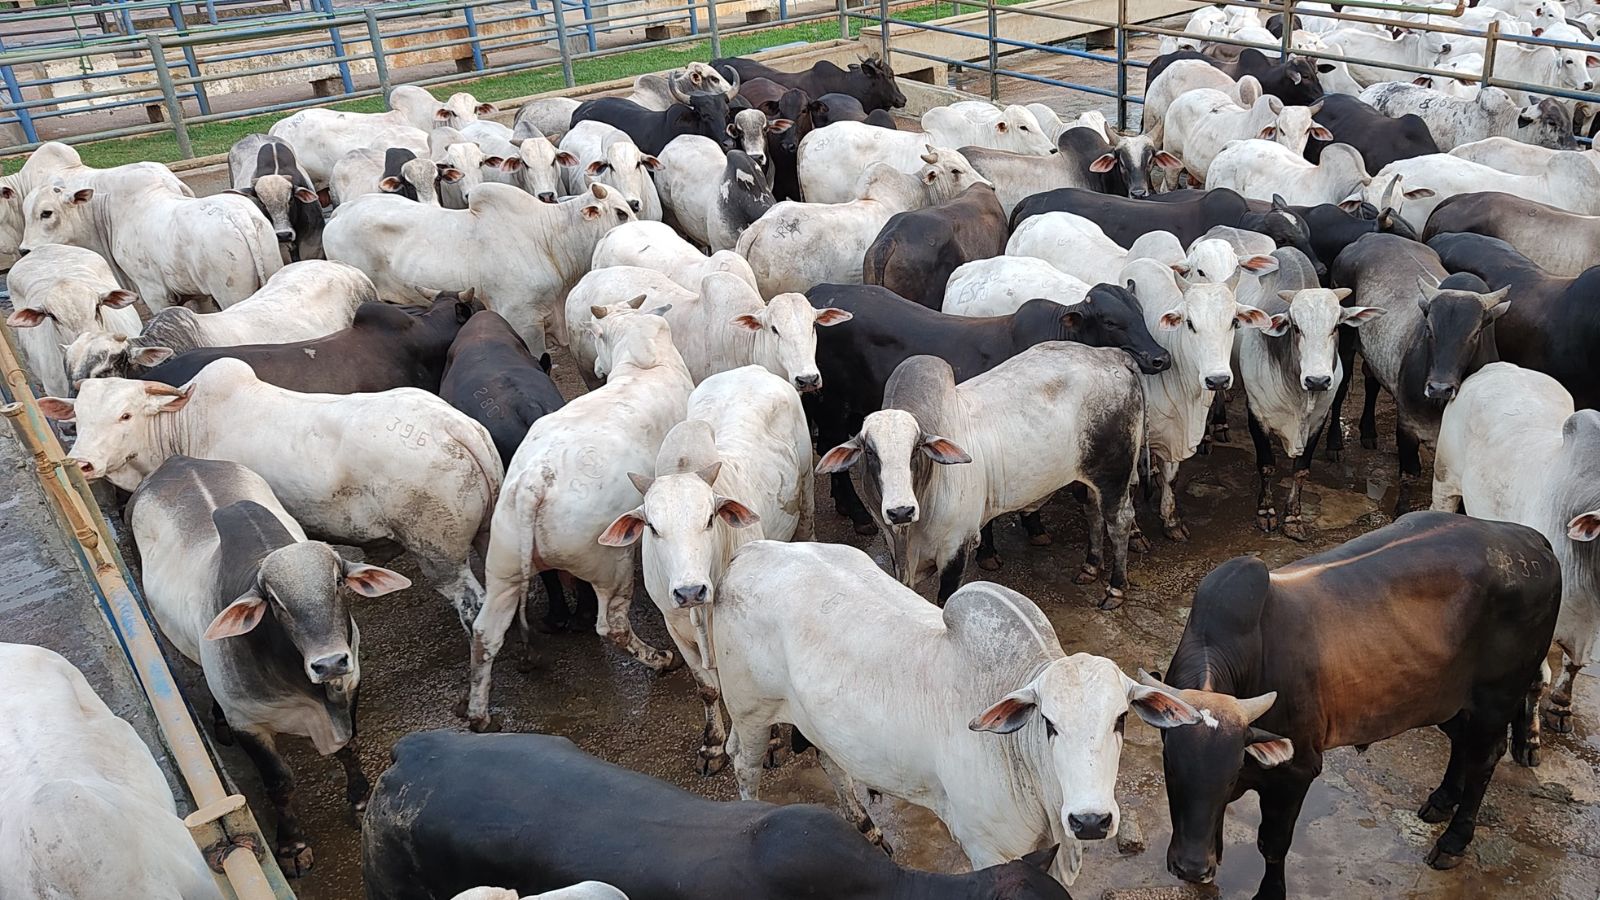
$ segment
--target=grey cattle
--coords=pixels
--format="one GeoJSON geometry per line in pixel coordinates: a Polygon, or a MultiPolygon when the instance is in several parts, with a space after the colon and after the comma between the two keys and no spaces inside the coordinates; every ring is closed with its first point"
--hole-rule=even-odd
{"type": "Polygon", "coordinates": [[[1501,239],[1553,275],[1575,277],[1600,261],[1600,216],[1583,215],[1508,193],[1487,191],[1457,195],[1447,199],[1437,207],[1429,218],[1421,239],[1425,242],[1443,233],[1473,233],[1501,239]]]}
{"type": "Polygon", "coordinates": [[[295,814],[293,774],[274,744],[279,733],[305,736],[322,755],[335,754],[345,768],[348,802],[360,810],[369,789],[356,752],[353,714],[360,678],[359,631],[339,589],[341,585],[370,598],[408,587],[410,581],[389,570],[344,560],[328,544],[309,540],[260,476],[238,463],[173,456],[167,459],[130,497],[127,513],[143,563],[143,585],[153,617],[177,650],[201,667],[218,712],[219,740],[235,738],[259,769],[278,814],[277,857],[288,875],[305,874],[314,858],[295,814]]]}
{"type": "Polygon", "coordinates": [[[261,134],[250,134],[235,143],[228,153],[231,190],[251,199],[272,225],[288,261],[323,258],[321,235],[324,221],[321,204],[309,176],[297,161],[292,147],[284,138],[261,134]]]}
{"type": "Polygon", "coordinates": [[[1381,82],[1364,90],[1359,98],[1391,118],[1413,113],[1422,118],[1439,149],[1445,153],[1463,144],[1495,136],[1505,136],[1539,146],[1555,149],[1577,149],[1573,134],[1571,110],[1556,99],[1546,98],[1530,106],[1518,106],[1506,92],[1496,87],[1484,87],[1472,98],[1458,97],[1408,82],[1381,82]]]}

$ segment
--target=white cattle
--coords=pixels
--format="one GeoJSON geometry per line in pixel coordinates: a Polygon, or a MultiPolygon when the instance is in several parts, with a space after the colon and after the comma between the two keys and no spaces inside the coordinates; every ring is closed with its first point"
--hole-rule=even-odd
{"type": "Polygon", "coordinates": [[[472,123],[461,130],[463,135],[479,144],[489,158],[485,176],[490,181],[515,185],[545,202],[555,202],[563,189],[563,168],[578,165],[577,157],[560,150],[548,139],[541,135],[516,136],[508,127],[495,122],[484,120],[472,123]]]}
{"type": "MultiPolygon", "coordinates": [[[[1303,541],[1310,536],[1309,525],[1302,517],[1301,492],[1309,473],[1310,455],[1327,421],[1335,394],[1345,376],[1338,354],[1339,326],[1355,327],[1384,314],[1384,309],[1340,305],[1352,293],[1348,288],[1322,289],[1311,262],[1298,250],[1285,247],[1272,253],[1280,265],[1271,273],[1241,281],[1239,300],[1268,314],[1269,322],[1264,328],[1240,330],[1236,348],[1239,374],[1245,390],[1252,434],[1263,433],[1269,442],[1275,436],[1293,462],[1293,483],[1285,503],[1282,530],[1290,538],[1303,541]]],[[[1273,497],[1275,465],[1270,446],[1258,443],[1258,527],[1270,532],[1280,523],[1273,497]]]]}
{"type": "Polygon", "coordinates": [[[1387,116],[1396,118],[1410,113],[1422,118],[1437,146],[1447,152],[1468,143],[1499,136],[1551,148],[1570,145],[1572,141],[1572,115],[1556,100],[1520,108],[1501,88],[1491,87],[1480,90],[1475,98],[1456,98],[1430,88],[1408,83],[1385,82],[1374,85],[1361,93],[1360,98],[1387,116]]]}
{"type": "Polygon", "coordinates": [[[896,582],[858,549],[835,544],[759,541],[741,548],[724,578],[713,621],[723,699],[733,722],[728,746],[743,799],[758,799],[768,728],[775,722],[791,722],[816,746],[849,817],[869,837],[882,838],[853,791],[854,783],[922,805],[939,815],[976,870],[1061,843],[1051,873],[1064,884],[1073,882],[1082,866],[1081,840],[1109,839],[1121,825],[1115,790],[1124,716],[1130,710],[1157,728],[1197,722],[1197,711],[1169,693],[1138,685],[1104,657],[1065,654],[1047,617],[1027,598],[999,585],[979,581],[956,592],[941,610],[896,582]]]}
{"type": "MultiPolygon", "coordinates": [[[[1278,98],[1268,95],[1261,96],[1248,108],[1239,106],[1227,95],[1220,91],[1202,88],[1188,91],[1176,98],[1168,108],[1165,118],[1163,134],[1163,148],[1181,159],[1193,182],[1203,182],[1214,157],[1231,141],[1252,138],[1286,141],[1292,139],[1288,132],[1280,132],[1276,124],[1285,107],[1278,98]]],[[[1304,150],[1304,135],[1300,135],[1300,147],[1289,146],[1298,153],[1304,150]]]]}
{"type": "Polygon", "coordinates": [[[1563,584],[1561,608],[1554,637],[1564,656],[1564,670],[1551,692],[1549,711],[1556,731],[1569,732],[1573,682],[1579,672],[1600,657],[1600,544],[1600,496],[1596,492],[1600,443],[1600,415],[1589,409],[1575,412],[1571,394],[1550,376],[1508,363],[1494,361],[1466,379],[1455,399],[1445,407],[1435,456],[1432,509],[1454,512],[1460,502],[1469,516],[1520,523],[1542,532],[1559,559],[1563,584]]]}
{"type": "Polygon", "coordinates": [[[359,148],[349,152],[334,165],[328,183],[330,198],[336,209],[365,194],[393,194],[431,206],[440,206],[439,189],[440,183],[460,178],[462,173],[411,152],[393,171],[388,170],[389,152],[381,149],[359,148]]]}
{"type": "Polygon", "coordinates": [[[349,327],[360,304],[379,300],[371,280],[352,266],[317,259],[288,264],[253,295],[220,312],[200,315],[185,307],[170,307],[156,314],[140,329],[136,317],[129,328],[108,328],[78,336],[65,350],[66,370],[70,384],[96,377],[139,377],[143,372],[179,353],[197,348],[295,342],[319,338],[349,327]]]}
{"type": "MultiPolygon", "coordinates": [[[[1434,68],[1452,53],[1451,36],[1435,32],[1402,31],[1398,36],[1364,29],[1342,28],[1322,35],[1323,41],[1349,59],[1371,60],[1420,68],[1434,68]]],[[[1408,80],[1413,76],[1405,71],[1364,63],[1348,62],[1350,75],[1363,86],[1380,82],[1400,79],[1408,80]]]]}
{"type": "Polygon", "coordinates": [[[1212,161],[1206,182],[1209,189],[1232,189],[1247,199],[1269,201],[1278,195],[1291,205],[1314,206],[1322,204],[1337,204],[1363,189],[1371,180],[1359,151],[1347,144],[1337,143],[1324,147],[1319,163],[1310,163],[1299,153],[1272,141],[1253,139],[1229,143],[1212,161]]]}
{"type": "Polygon", "coordinates": [[[1164,529],[1172,540],[1187,540],[1188,532],[1179,515],[1173,485],[1180,463],[1194,454],[1204,436],[1214,393],[1229,388],[1232,382],[1231,355],[1236,328],[1264,328],[1270,320],[1261,310],[1237,302],[1233,289],[1226,283],[1190,283],[1159,262],[1147,259],[1130,261],[1119,276],[1119,284],[1135,283],[1134,291],[1144,311],[1149,331],[1169,353],[1172,365],[1161,373],[1143,376],[1147,397],[1148,437],[1153,469],[1159,466],[1160,508],[1164,529]]]}
{"type": "Polygon", "coordinates": [[[205,297],[224,308],[254,293],[282,266],[277,237],[271,225],[247,197],[224,193],[198,199],[172,187],[169,182],[140,172],[117,178],[102,173],[91,187],[75,181],[57,181],[33,191],[24,202],[26,224],[22,246],[23,252],[52,243],[64,243],[92,250],[107,258],[154,312],[187,298],[205,297]]]}
{"type": "Polygon", "coordinates": [[[1069,152],[1046,157],[982,148],[964,147],[964,153],[977,175],[990,182],[1006,216],[1010,216],[1016,207],[1032,195],[1064,187],[1097,190],[1105,189],[1106,173],[1114,172],[1132,197],[1146,197],[1154,188],[1151,172],[1155,169],[1175,170],[1182,167],[1182,162],[1167,152],[1158,150],[1149,136],[1115,134],[1108,141],[1099,129],[1074,126],[1065,132],[1069,152]]]}
{"type": "Polygon", "coordinates": [[[1171,63],[1148,85],[1143,106],[1143,131],[1162,147],[1165,115],[1172,102],[1188,91],[1205,88],[1218,91],[1238,106],[1249,109],[1261,95],[1260,85],[1255,77],[1247,75],[1237,81],[1216,67],[1202,60],[1185,59],[1171,63]]]}
{"type": "Polygon", "coordinates": [[[131,306],[138,296],[120,288],[106,260],[90,250],[61,244],[48,244],[18,260],[6,277],[13,308],[5,323],[15,329],[21,356],[48,394],[67,396],[70,386],[66,348],[84,336],[109,332],[136,333],[140,327],[140,316],[131,306]]]}
{"type": "Polygon", "coordinates": [[[246,363],[226,357],[210,363],[182,390],[157,383],[115,378],[94,378],[82,384],[77,401],[43,397],[39,405],[51,418],[76,420],[79,434],[70,452],[88,479],[104,478],[125,490],[133,490],[168,457],[176,454],[241,463],[263,476],[295,519],[317,532],[355,544],[391,539],[412,552],[425,575],[468,624],[482,603],[482,589],[468,565],[469,551],[487,524],[501,480],[502,465],[486,428],[424,390],[405,388],[370,394],[329,395],[296,393],[259,381],[246,363]]]}
{"type": "Polygon", "coordinates": [[[1583,159],[1600,170],[1600,150],[1558,150],[1535,146],[1507,137],[1495,137],[1461,145],[1449,151],[1450,156],[1484,165],[1509,174],[1528,176],[1536,176],[1548,170],[1552,161],[1558,158],[1569,159],[1583,159]]]}
{"type": "Polygon", "coordinates": [[[570,129],[572,116],[580,105],[580,101],[567,97],[546,97],[530,101],[519,108],[513,123],[514,130],[519,134],[537,134],[545,136],[553,141],[558,141],[570,129]]]}
{"type": "Polygon", "coordinates": [[[941,309],[944,314],[972,317],[1004,316],[1014,312],[1030,299],[1045,298],[1067,306],[1080,302],[1092,286],[1038,258],[1006,255],[964,263],[955,269],[948,280],[941,309]]]}
{"type": "Polygon", "coordinates": [[[929,153],[917,175],[908,175],[885,163],[872,163],[861,176],[859,199],[837,203],[780,201],[741,235],[735,250],[749,261],[763,296],[770,297],[783,292],[804,292],[821,283],[859,284],[862,280],[862,261],[868,248],[894,214],[945,202],[977,179],[965,162],[955,164],[935,163],[937,156],[929,153]],[[956,169],[968,174],[965,178],[957,176],[956,169]]]}
{"type": "Polygon", "coordinates": [[[382,150],[393,146],[408,149],[420,156],[428,156],[428,134],[432,124],[425,128],[414,125],[398,110],[377,114],[365,114],[314,108],[294,113],[271,126],[268,133],[288,141],[295,151],[297,158],[317,187],[328,186],[335,165],[351,151],[362,148],[382,150]]]}
{"type": "Polygon", "coordinates": [[[160,897],[175,900],[222,900],[220,888],[177,812],[166,777],[134,729],[112,712],[73,665],[52,650],[25,644],[0,643],[0,748],[0,896],[22,898],[160,897]]]}
{"type": "Polygon", "coordinates": [[[600,269],[613,266],[636,266],[658,271],[686,289],[697,290],[703,278],[714,272],[726,272],[738,276],[753,288],[757,287],[754,274],[746,260],[731,250],[717,251],[708,257],[682,238],[671,226],[661,222],[635,221],[620,225],[610,230],[596,245],[592,260],[592,269],[600,269]]]}
{"type": "Polygon", "coordinates": [[[1144,398],[1136,369],[1124,351],[1053,340],[1039,344],[957,386],[950,363],[934,356],[917,356],[900,363],[886,385],[882,409],[866,416],[858,434],[825,454],[817,467],[820,474],[842,473],[860,460],[864,501],[886,535],[898,580],[912,588],[930,571],[938,576],[938,598],[943,601],[959,586],[966,562],[987,523],[1004,513],[1034,508],[1063,486],[1076,482],[1086,485],[1089,499],[1089,545],[1084,578],[1108,574],[1102,609],[1120,606],[1125,591],[1127,543],[1134,519],[1130,485],[1137,479],[1137,458],[1144,441],[1144,398]],[[1052,399],[1073,396],[1073,403],[1052,403],[1052,399]],[[1109,555],[1104,552],[1105,533],[1112,539],[1109,555]]]}
{"type": "Polygon", "coordinates": [[[743,159],[742,151],[724,152],[716,142],[699,135],[683,135],[671,140],[659,156],[662,167],[656,174],[655,182],[664,212],[670,213],[678,228],[690,239],[713,250],[731,250],[745,229],[775,203],[766,177],[754,159],[743,159]]]}
{"type": "Polygon", "coordinates": [[[620,548],[640,541],[645,587],[667,623],[668,631],[694,677],[705,708],[705,727],[699,752],[702,774],[715,774],[727,763],[713,647],[709,644],[709,619],[720,581],[737,548],[753,540],[812,540],[814,512],[811,436],[799,396],[786,381],[759,367],[749,366],[712,375],[689,398],[686,419],[667,433],[651,474],[628,473],[644,500],[638,507],[618,517],[599,538],[601,544],[620,548]]]}
{"type": "Polygon", "coordinates": [[[607,385],[579,396],[535,422],[513,457],[495,510],[485,568],[489,598],[473,627],[470,683],[467,710],[471,728],[481,731],[493,725],[488,709],[493,660],[536,572],[563,570],[591,585],[597,598],[596,631],[652,669],[663,671],[673,663],[673,653],[648,646],[634,634],[628,618],[634,587],[634,552],[600,545],[597,540],[617,516],[637,506],[638,494],[624,473],[652,471],[657,451],[670,428],[684,418],[693,383],[675,346],[666,319],[645,313],[621,312],[596,322],[600,342],[599,365],[607,376],[607,385]]]}
{"type": "MultiPolygon", "coordinates": [[[[479,145],[454,128],[446,126],[434,129],[429,135],[429,157],[438,165],[441,176],[451,169],[460,173],[460,177],[452,179],[442,178],[439,185],[440,205],[450,209],[465,209],[469,192],[485,181],[486,172],[491,166],[490,158],[479,145]]],[[[509,173],[518,165],[505,157],[496,157],[492,166],[494,170],[509,173]]]]}
{"type": "Polygon", "coordinates": [[[736,93],[737,80],[731,84],[710,64],[694,61],[681,68],[668,72],[643,74],[635,78],[633,91],[626,98],[646,109],[660,111],[669,109],[676,101],[672,91],[675,82],[679,91],[685,94],[712,92],[728,94],[731,99],[736,93]]]}
{"type": "Polygon", "coordinates": [[[612,227],[636,219],[617,192],[596,183],[583,195],[555,204],[544,203],[509,185],[485,184],[472,194],[467,211],[455,211],[391,201],[382,197],[364,197],[342,209],[324,231],[324,246],[329,259],[349,262],[370,276],[382,297],[426,304],[440,291],[476,289],[477,296],[511,324],[536,356],[545,351],[548,330],[565,331],[561,322],[566,291],[588,270],[596,242],[612,227]]]}
{"type": "Polygon", "coordinates": [[[747,365],[759,365],[783,379],[793,390],[814,391],[822,385],[815,359],[816,329],[848,321],[850,314],[834,308],[814,309],[802,293],[782,293],[767,302],[744,280],[730,273],[710,273],[693,290],[682,288],[661,272],[628,266],[619,266],[591,271],[570,291],[567,301],[568,346],[582,374],[593,372],[599,355],[598,338],[593,329],[597,310],[618,308],[617,297],[632,297],[625,305],[650,310],[666,305],[662,313],[672,327],[673,340],[693,380],[698,384],[714,374],[747,365]]]}
{"type": "MultiPolygon", "coordinates": [[[[1591,91],[1595,85],[1591,68],[1600,65],[1600,58],[1593,53],[1574,49],[1521,44],[1508,40],[1497,43],[1493,74],[1497,78],[1512,82],[1553,86],[1576,91],[1591,91]]],[[[1507,92],[1520,103],[1532,102],[1527,98],[1540,95],[1507,88],[1507,92]]],[[[1466,74],[1475,75],[1482,71],[1481,58],[1475,70],[1469,70],[1466,74]]]]}
{"type": "Polygon", "coordinates": [[[363,596],[375,597],[411,586],[409,580],[387,569],[346,561],[329,544],[309,540],[260,476],[238,463],[173,455],[143,482],[128,501],[127,515],[142,564],[142,584],[152,616],[172,645],[203,671],[209,693],[222,712],[226,726],[256,763],[278,811],[277,855],[287,874],[303,875],[315,860],[294,812],[292,774],[275,746],[278,735],[305,736],[321,755],[337,754],[346,771],[348,800],[358,811],[369,788],[354,746],[354,710],[360,682],[360,632],[338,589],[342,585],[363,596]]]}
{"type": "Polygon", "coordinates": [[[1140,236],[1129,248],[1123,248],[1107,237],[1097,223],[1072,213],[1049,212],[1027,218],[1018,226],[1006,245],[1007,257],[1033,257],[1048,262],[1055,268],[1087,284],[1116,283],[1118,274],[1129,259],[1152,258],[1169,265],[1179,264],[1187,253],[1172,233],[1162,231],[1150,232],[1140,236]]]}
{"type": "Polygon", "coordinates": [[[565,175],[568,195],[580,193],[591,184],[599,183],[616,189],[640,219],[658,221],[662,218],[662,205],[651,174],[664,167],[656,157],[643,153],[627,134],[603,122],[588,120],[575,125],[561,140],[560,149],[576,157],[576,166],[565,175]]]}
{"type": "Polygon", "coordinates": [[[928,142],[936,146],[958,148],[972,146],[1036,155],[1047,155],[1056,151],[1055,144],[1028,108],[1016,104],[1001,108],[984,101],[961,101],[950,105],[933,107],[921,116],[921,124],[928,142]]]}
{"type": "Polygon", "coordinates": [[[1538,175],[1517,175],[1447,154],[1432,154],[1395,161],[1384,167],[1366,187],[1363,199],[1376,204],[1392,175],[1401,177],[1408,201],[1400,215],[1420,234],[1433,210],[1447,198],[1458,194],[1486,191],[1500,191],[1586,215],[1600,214],[1600,171],[1581,153],[1559,153],[1538,175]],[[1431,191],[1431,195],[1413,197],[1414,192],[1431,191]]]}
{"type": "Polygon", "coordinates": [[[586,881],[572,886],[534,895],[520,895],[516,890],[488,887],[479,887],[458,894],[451,900],[629,900],[623,892],[609,885],[594,881],[586,881]]]}
{"type": "Polygon", "coordinates": [[[493,104],[478,102],[470,93],[456,92],[442,103],[424,89],[413,85],[401,85],[393,88],[386,99],[390,111],[367,115],[376,120],[405,125],[427,132],[439,126],[461,127],[495,111],[493,104]]]}
{"type": "Polygon", "coordinates": [[[864,123],[846,121],[813,130],[801,140],[798,150],[798,176],[805,200],[811,203],[843,203],[860,198],[861,177],[874,163],[882,162],[903,173],[917,173],[933,158],[958,184],[951,196],[980,178],[963,155],[955,150],[930,144],[924,134],[896,131],[864,123]]]}

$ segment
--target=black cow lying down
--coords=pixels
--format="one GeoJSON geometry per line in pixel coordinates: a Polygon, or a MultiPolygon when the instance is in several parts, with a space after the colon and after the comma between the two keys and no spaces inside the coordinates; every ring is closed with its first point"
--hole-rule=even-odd
{"type": "Polygon", "coordinates": [[[482,883],[511,887],[526,896],[592,879],[616,886],[632,900],[881,900],[1071,900],[1067,891],[1046,872],[1058,848],[1037,851],[1026,859],[958,875],[928,873],[896,865],[839,816],[819,806],[712,801],[589,756],[563,737],[533,734],[476,735],[434,730],[405,736],[393,747],[393,765],[379,778],[370,800],[363,829],[363,869],[367,900],[444,900],[482,883]]]}
{"type": "Polygon", "coordinates": [[[1416,512],[1343,545],[1269,572],[1260,558],[1240,557],[1223,564],[1202,580],[1165,683],[1202,714],[1201,723],[1162,731],[1164,768],[1173,833],[1166,860],[1169,872],[1189,882],[1211,882],[1222,854],[1225,807],[1249,790],[1258,792],[1262,815],[1257,844],[1267,864],[1256,900],[1286,897],[1285,862],[1303,801],[1328,749],[1349,746],[1360,748],[1411,729],[1437,724],[1450,740],[1449,761],[1442,782],[1418,809],[1424,823],[1449,823],[1426,858],[1440,870],[1459,865],[1472,839],[1481,802],[1510,733],[1513,758],[1525,765],[1537,765],[1540,668],[1551,642],[1560,606],[1561,573],[1549,543],[1531,527],[1434,512],[1416,512]]]}

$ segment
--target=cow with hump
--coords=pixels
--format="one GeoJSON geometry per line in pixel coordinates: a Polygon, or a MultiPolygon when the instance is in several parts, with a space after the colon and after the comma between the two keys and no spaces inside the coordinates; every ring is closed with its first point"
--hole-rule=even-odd
{"type": "Polygon", "coordinates": [[[143,566],[143,586],[153,617],[174,648],[202,669],[215,706],[220,742],[237,741],[259,770],[278,817],[277,857],[287,874],[304,875],[315,859],[295,812],[295,778],[275,745],[278,734],[307,737],[321,755],[337,755],[347,776],[347,800],[358,813],[364,806],[369,787],[357,753],[354,714],[361,674],[359,631],[340,591],[341,586],[369,598],[410,587],[411,581],[388,569],[346,561],[329,544],[309,540],[260,476],[236,463],[176,455],[166,460],[132,495],[126,511],[143,566]]]}
{"type": "Polygon", "coordinates": [[[138,332],[140,325],[139,313],[131,306],[139,297],[121,288],[105,259],[91,250],[60,244],[49,244],[19,260],[5,277],[13,308],[5,323],[13,329],[23,358],[48,394],[67,395],[73,378],[69,375],[70,348],[80,341],[111,340],[114,333],[138,332]]]}
{"type": "Polygon", "coordinates": [[[1257,844],[1267,864],[1256,898],[1275,900],[1287,896],[1285,863],[1305,795],[1321,770],[1325,750],[1368,744],[1434,724],[1451,739],[1450,761],[1440,785],[1422,804],[1417,815],[1426,823],[1450,822],[1426,857],[1435,869],[1459,866],[1471,842],[1483,797],[1510,732],[1513,757],[1525,765],[1536,759],[1540,669],[1555,628],[1561,595],[1560,564],[1542,535],[1526,526],[1420,511],[1323,553],[1272,571],[1257,557],[1239,557],[1220,566],[1202,581],[1164,683],[1142,674],[1144,683],[1173,691],[1201,714],[1199,723],[1163,732],[1163,757],[1173,835],[1167,856],[1168,871],[1187,882],[1210,883],[1222,858],[1226,807],[1248,790],[1259,794],[1262,818],[1257,844]]]}
{"type": "Polygon", "coordinates": [[[431,731],[404,736],[393,748],[394,763],[377,781],[363,832],[363,878],[370,900],[434,900],[488,882],[535,894],[591,879],[610,885],[632,900],[811,900],[878,900],[902,897],[920,900],[1070,900],[1067,892],[1044,872],[1055,853],[1054,847],[965,874],[935,874],[897,865],[829,810],[814,805],[711,801],[649,776],[601,761],[560,736],[536,734],[476,735],[431,731]]]}
{"type": "Polygon", "coordinates": [[[1114,792],[1127,712],[1161,729],[1199,721],[1196,711],[1167,690],[1139,686],[1108,659],[1083,653],[1066,656],[1048,619],[1028,598],[999,585],[979,581],[957,590],[942,611],[893,579],[861,550],[834,544],[757,541],[741,547],[720,587],[712,628],[724,701],[733,720],[729,744],[742,799],[757,800],[770,725],[786,721],[816,749],[849,820],[878,843],[883,837],[857,798],[855,785],[922,805],[939,816],[977,870],[1062,844],[1050,872],[1065,885],[1075,880],[1082,864],[1081,840],[1107,840],[1117,833],[1120,815],[1114,792]]]}

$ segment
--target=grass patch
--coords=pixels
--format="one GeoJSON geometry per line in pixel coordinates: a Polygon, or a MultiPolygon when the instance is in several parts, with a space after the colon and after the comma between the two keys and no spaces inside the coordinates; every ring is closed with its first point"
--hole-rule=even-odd
{"type": "MultiPolygon", "coordinates": [[[[576,61],[573,65],[574,82],[581,86],[678,67],[695,60],[710,59],[709,39],[662,47],[648,47],[611,56],[576,61]]],[[[444,86],[435,93],[449,93],[465,89],[484,101],[492,102],[560,89],[564,86],[559,62],[550,62],[518,72],[444,86]]],[[[168,133],[76,145],[86,165],[102,168],[139,161],[175,162],[182,159],[174,136],[168,133]]],[[[837,20],[831,19],[727,36],[720,41],[723,56],[745,55],[782,44],[833,40],[841,37],[837,20]]],[[[266,132],[272,124],[290,114],[285,112],[196,125],[188,129],[195,156],[223,153],[246,134],[266,132]]],[[[954,10],[971,13],[982,7],[939,2],[894,11],[893,18],[921,22],[953,15],[954,10]]],[[[380,112],[384,107],[380,97],[332,103],[330,108],[356,112],[380,112]]],[[[20,167],[24,156],[0,160],[0,172],[8,174],[20,167]]],[[[869,20],[850,19],[849,36],[856,37],[869,20]]],[[[1011,5],[1025,0],[999,0],[999,5],[1011,5]]]]}

